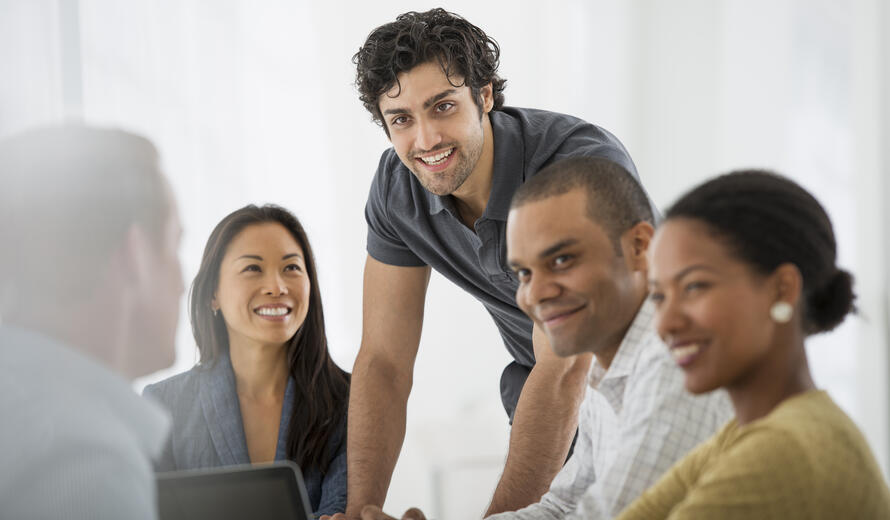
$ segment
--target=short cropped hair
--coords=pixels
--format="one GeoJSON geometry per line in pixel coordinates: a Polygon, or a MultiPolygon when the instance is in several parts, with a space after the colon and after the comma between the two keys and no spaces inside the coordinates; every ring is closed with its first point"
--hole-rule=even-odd
{"type": "Polygon", "coordinates": [[[159,169],[157,151],[149,140],[120,130],[71,125],[36,129],[5,138],[0,143],[0,283],[0,312],[6,308],[5,301],[14,304],[28,296],[37,295],[65,301],[88,295],[106,268],[109,258],[122,243],[129,228],[134,224],[140,224],[154,240],[159,241],[172,204],[159,169]]]}
{"type": "Polygon", "coordinates": [[[603,158],[583,156],[576,156],[557,161],[544,168],[521,186],[514,195],[511,204],[512,210],[525,204],[564,194],[579,189],[585,193],[587,198],[587,214],[592,221],[602,227],[613,243],[617,255],[622,256],[620,238],[623,233],[637,224],[644,221],[654,225],[653,213],[647,196],[642,187],[626,169],[614,162],[603,158]]]}
{"type": "Polygon", "coordinates": [[[500,50],[495,40],[486,35],[484,31],[458,15],[438,8],[424,12],[409,12],[399,15],[396,21],[382,25],[371,32],[364,44],[353,57],[353,62],[356,66],[356,84],[361,102],[371,114],[374,121],[388,131],[379,108],[379,98],[399,83],[398,75],[424,63],[436,61],[441,67],[453,86],[469,86],[474,101],[481,110],[480,88],[492,83],[494,110],[500,109],[504,102],[503,92],[506,81],[497,75],[500,50]],[[454,84],[454,77],[460,77],[461,84],[454,84]]]}

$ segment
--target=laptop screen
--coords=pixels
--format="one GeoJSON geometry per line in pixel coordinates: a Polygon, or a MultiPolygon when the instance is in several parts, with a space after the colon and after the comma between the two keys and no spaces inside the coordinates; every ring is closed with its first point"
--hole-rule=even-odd
{"type": "Polygon", "coordinates": [[[216,520],[255,518],[274,520],[308,520],[312,518],[305,489],[299,468],[291,462],[279,462],[271,465],[257,466],[234,466],[201,470],[161,473],[157,475],[159,514],[161,520],[200,520],[205,518],[216,520]]]}

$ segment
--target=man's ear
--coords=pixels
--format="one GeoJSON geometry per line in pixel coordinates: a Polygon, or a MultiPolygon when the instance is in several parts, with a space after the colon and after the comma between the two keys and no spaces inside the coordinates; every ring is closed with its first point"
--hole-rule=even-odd
{"type": "Polygon", "coordinates": [[[641,221],[623,233],[620,240],[623,254],[630,270],[644,272],[648,271],[648,264],[647,253],[655,231],[653,226],[649,222],[641,221]]]}
{"type": "Polygon", "coordinates": [[[142,226],[134,223],[128,228],[120,250],[120,256],[122,272],[125,280],[130,280],[133,287],[144,287],[151,283],[149,264],[152,260],[152,247],[151,240],[142,226]]]}
{"type": "Polygon", "coordinates": [[[483,113],[489,113],[493,108],[494,103],[493,94],[493,86],[490,81],[487,85],[483,86],[480,90],[480,94],[482,103],[483,113]]]}

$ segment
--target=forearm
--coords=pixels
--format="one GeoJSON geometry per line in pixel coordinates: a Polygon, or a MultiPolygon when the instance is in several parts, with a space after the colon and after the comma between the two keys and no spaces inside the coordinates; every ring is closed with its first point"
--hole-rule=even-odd
{"type": "Polygon", "coordinates": [[[370,504],[382,507],[396,462],[405,436],[407,399],[411,388],[410,376],[399,375],[397,370],[380,360],[372,357],[364,358],[360,356],[357,360],[352,377],[350,395],[347,446],[347,517],[358,517],[363,506],[370,504]]]}
{"type": "MultiPolygon", "coordinates": [[[[566,512],[556,507],[551,503],[537,502],[516,511],[507,511],[490,516],[486,516],[486,520],[561,520],[565,516],[566,512]]],[[[541,498],[546,498],[546,494],[541,498]]]]}
{"type": "Polygon", "coordinates": [[[506,465],[486,516],[505,511],[515,511],[538,501],[547,491],[552,480],[563,466],[577,425],[579,404],[583,396],[590,355],[578,357],[570,366],[552,367],[537,366],[531,371],[521,394],[514,417],[506,465]]]}

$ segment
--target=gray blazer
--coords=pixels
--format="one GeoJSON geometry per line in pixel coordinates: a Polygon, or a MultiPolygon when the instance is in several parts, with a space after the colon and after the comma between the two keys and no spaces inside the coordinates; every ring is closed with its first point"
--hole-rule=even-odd
{"type": "MultiPolygon", "coordinates": [[[[172,431],[157,466],[157,471],[181,470],[250,463],[233,371],[228,355],[221,355],[216,362],[207,366],[199,365],[186,372],[145,387],[144,395],[157,400],[169,409],[173,418],[172,431]]],[[[316,468],[301,468],[312,508],[317,516],[345,511],[346,502],[346,423],[343,419],[329,442],[330,463],[327,472],[323,474],[316,468]]],[[[294,382],[291,377],[286,388],[280,423],[275,460],[286,459],[287,432],[292,410],[295,405],[294,382]]]]}

